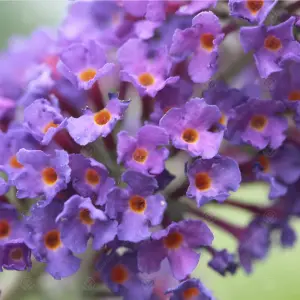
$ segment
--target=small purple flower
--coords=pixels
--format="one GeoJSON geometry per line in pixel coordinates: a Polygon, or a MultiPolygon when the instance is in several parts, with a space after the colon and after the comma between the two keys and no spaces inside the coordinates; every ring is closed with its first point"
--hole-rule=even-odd
{"type": "Polygon", "coordinates": [[[187,171],[190,184],[186,194],[191,198],[196,198],[197,205],[201,206],[209,201],[214,200],[221,202],[225,201],[229,196],[231,191],[235,191],[239,188],[241,181],[241,174],[237,162],[229,157],[218,156],[208,160],[198,159],[189,166],[187,171]]]}
{"type": "Polygon", "coordinates": [[[233,254],[229,253],[226,249],[220,250],[220,251],[213,249],[212,258],[208,263],[208,266],[223,276],[224,276],[228,273],[232,274],[236,274],[235,273],[238,267],[238,265],[233,254]]]}
{"type": "Polygon", "coordinates": [[[166,292],[169,293],[173,293],[169,300],[213,300],[215,299],[212,294],[211,291],[206,288],[199,279],[189,279],[179,284],[181,285],[179,285],[176,289],[171,289],[166,292]]]}
{"type": "Polygon", "coordinates": [[[267,182],[270,184],[270,188],[269,199],[275,199],[283,195],[287,192],[287,185],[295,183],[299,179],[300,175],[300,153],[299,149],[295,146],[291,144],[285,144],[280,148],[271,156],[264,155],[262,154],[258,156],[254,168],[258,180],[262,180],[267,182]]]}
{"type": "Polygon", "coordinates": [[[84,44],[79,43],[75,43],[71,45],[61,53],[59,62],[57,67],[60,72],[74,85],[80,89],[84,89],[88,90],[96,83],[98,79],[110,72],[115,65],[111,63],[107,63],[106,58],[105,52],[101,46],[97,42],[93,40],[89,40],[84,44]]]}
{"type": "Polygon", "coordinates": [[[63,150],[55,150],[55,154],[50,155],[38,150],[31,150],[21,149],[17,154],[18,161],[24,166],[19,174],[14,178],[13,182],[17,189],[17,197],[22,198],[27,198],[25,197],[33,198],[39,196],[45,196],[46,200],[38,204],[48,205],[58,192],[66,188],[68,183],[70,180],[70,176],[71,170],[69,166],[69,155],[63,150]]]}
{"type": "Polygon", "coordinates": [[[80,154],[71,154],[70,157],[71,179],[73,187],[80,196],[85,197],[89,197],[93,198],[98,195],[97,204],[103,205],[106,201],[106,195],[109,189],[113,187],[115,183],[114,179],[110,178],[106,167],[102,164],[91,158],[87,158],[80,154]]]}
{"type": "Polygon", "coordinates": [[[252,273],[252,268],[253,262],[256,260],[263,260],[267,255],[269,250],[270,244],[270,230],[264,219],[257,218],[252,221],[244,231],[240,238],[239,243],[238,251],[241,265],[247,273],[252,273]]]}
{"type": "Polygon", "coordinates": [[[242,18],[247,20],[252,23],[257,23],[262,24],[265,20],[270,12],[274,7],[278,1],[279,0],[230,0],[229,3],[230,15],[236,17],[242,18]]]}
{"type": "Polygon", "coordinates": [[[182,107],[189,99],[192,95],[193,91],[193,87],[192,84],[187,82],[183,80],[179,80],[176,84],[167,86],[163,89],[156,95],[154,106],[154,110],[150,117],[151,121],[158,125],[160,120],[171,108],[176,107],[182,107]]]}
{"type": "Polygon", "coordinates": [[[128,170],[122,175],[122,179],[128,186],[125,190],[117,187],[111,190],[107,195],[106,212],[110,218],[114,219],[116,218],[120,219],[120,222],[118,230],[118,237],[120,240],[138,242],[147,238],[150,237],[149,225],[151,224],[152,226],[159,225],[162,220],[163,214],[166,208],[166,202],[164,198],[161,194],[153,194],[158,187],[157,182],[154,178],[132,170],[128,170]]]}
{"type": "Polygon", "coordinates": [[[57,216],[56,220],[60,225],[61,239],[65,246],[75,253],[81,253],[85,251],[87,247],[87,243],[90,237],[93,237],[93,248],[97,250],[101,249],[105,244],[111,241],[115,238],[117,231],[117,222],[108,219],[105,214],[94,206],[89,198],[83,198],[77,195],[74,195],[65,202],[63,211],[57,216]]]}
{"type": "Polygon", "coordinates": [[[34,149],[39,145],[32,137],[27,130],[22,127],[17,126],[9,128],[7,132],[5,133],[0,132],[0,145],[1,143],[0,152],[0,164],[2,167],[3,171],[7,174],[9,179],[14,179],[12,178],[21,172],[24,167],[18,160],[16,156],[17,152],[22,148],[29,149],[27,150],[34,149]]]}
{"type": "Polygon", "coordinates": [[[82,117],[76,118],[70,117],[68,120],[67,129],[69,133],[76,143],[80,145],[86,145],[94,141],[101,136],[101,137],[105,137],[110,134],[113,129],[118,121],[123,118],[123,114],[124,114],[129,104],[129,101],[124,101],[117,99],[111,99],[108,103],[105,108],[95,113],[87,109],[82,117]]]}
{"type": "Polygon", "coordinates": [[[271,73],[282,71],[281,63],[286,60],[295,57],[300,51],[300,46],[299,42],[295,40],[293,33],[293,28],[295,20],[295,17],[290,17],[288,20],[275,26],[266,27],[265,25],[262,25],[254,27],[242,27],[240,31],[240,40],[245,52],[254,51],[254,56],[257,68],[261,77],[266,79],[271,73]]]}
{"type": "Polygon", "coordinates": [[[204,158],[213,158],[218,152],[221,142],[223,138],[224,130],[223,126],[218,123],[221,118],[221,113],[216,105],[207,105],[203,99],[197,98],[193,98],[185,104],[185,106],[181,108],[172,108],[164,115],[160,121],[160,126],[166,129],[170,136],[174,147],[185,150],[193,157],[200,156],[204,158]]]}
{"type": "Polygon", "coordinates": [[[223,39],[222,29],[218,17],[211,12],[202,12],[193,18],[192,23],[192,27],[183,30],[177,29],[174,34],[170,52],[171,57],[177,62],[183,61],[188,57],[192,55],[188,68],[188,72],[193,82],[198,83],[203,83],[208,81],[217,70],[218,48],[223,39]]]}
{"type": "Polygon", "coordinates": [[[1,267],[7,270],[15,270],[19,271],[30,270],[32,265],[31,260],[31,251],[27,246],[22,239],[15,239],[5,243],[3,246],[0,246],[0,270],[1,272],[1,267]]]}
{"type": "Polygon", "coordinates": [[[234,88],[230,88],[224,83],[226,82],[218,81],[216,82],[211,82],[208,89],[204,91],[203,96],[207,104],[212,105],[216,105],[221,110],[222,116],[219,122],[225,127],[229,118],[234,116],[235,112],[234,108],[235,108],[241,104],[245,103],[249,98],[239,90],[234,88]]]}
{"type": "Polygon", "coordinates": [[[230,119],[227,125],[227,130],[226,134],[228,139],[235,144],[247,143],[261,150],[269,146],[273,149],[277,148],[282,144],[285,139],[285,131],[288,127],[288,123],[286,118],[280,114],[284,112],[285,107],[282,103],[269,100],[262,101],[264,100],[251,99],[246,103],[237,107],[235,111],[236,115],[235,117],[230,119]]]}
{"type": "Polygon", "coordinates": [[[51,92],[55,86],[55,82],[51,76],[51,70],[43,65],[38,68],[34,77],[30,80],[24,93],[20,98],[17,103],[26,107],[31,104],[37,99],[44,98],[48,96],[51,92]]]}
{"type": "Polygon", "coordinates": [[[196,253],[192,248],[198,248],[201,246],[210,245],[213,240],[213,235],[207,225],[201,221],[197,220],[185,220],[177,223],[173,223],[163,230],[153,233],[150,240],[141,243],[138,253],[138,266],[140,271],[148,273],[152,273],[158,271],[161,263],[164,258],[168,258],[174,277],[179,280],[183,279],[191,273],[197,265],[201,254],[196,253]]]}
{"type": "Polygon", "coordinates": [[[22,224],[18,218],[18,214],[17,211],[12,205],[0,202],[0,247],[13,240],[20,238],[24,233],[22,230],[23,229],[22,224]]]}
{"type": "Polygon", "coordinates": [[[36,100],[24,110],[24,121],[25,125],[34,138],[38,141],[43,145],[48,145],[51,141],[55,134],[61,130],[66,127],[67,119],[62,117],[59,109],[50,104],[45,98],[36,100]]]}
{"type": "Polygon", "coordinates": [[[59,226],[55,221],[58,215],[63,210],[63,203],[54,201],[46,207],[39,207],[38,205],[34,205],[31,209],[30,214],[26,219],[26,225],[28,232],[26,236],[26,242],[36,259],[40,262],[47,263],[46,271],[52,275],[55,279],[59,279],[70,276],[77,272],[80,266],[80,259],[74,256],[70,250],[64,245],[61,239],[61,234],[59,226]]]}
{"type": "Polygon", "coordinates": [[[114,252],[110,253],[112,254],[107,255],[103,255],[100,260],[96,267],[100,274],[101,278],[107,285],[111,290],[114,293],[123,297],[122,299],[127,300],[138,299],[149,300],[152,292],[152,282],[142,277],[138,269],[137,262],[137,258],[136,253],[127,252],[121,256],[114,252]]]}
{"type": "Polygon", "coordinates": [[[287,110],[289,110],[294,113],[294,120],[299,128],[300,122],[300,79],[298,75],[298,71],[300,67],[300,59],[286,61],[281,65],[283,68],[282,72],[273,73],[268,79],[270,83],[269,88],[271,94],[273,99],[277,101],[282,101],[285,105],[287,110]]]}
{"type": "Polygon", "coordinates": [[[169,141],[169,137],[167,133],[163,128],[153,125],[145,125],[138,130],[136,139],[132,137],[125,131],[119,132],[118,137],[117,154],[118,152],[118,163],[124,162],[124,167],[151,174],[159,174],[165,169],[165,161],[168,157],[169,153],[168,149],[161,146],[168,145],[169,141]]]}
{"type": "Polygon", "coordinates": [[[163,47],[151,51],[150,52],[146,43],[138,39],[129,39],[118,51],[118,60],[120,63],[122,68],[121,73],[121,79],[132,83],[137,89],[141,96],[147,95],[154,97],[159,90],[163,89],[166,85],[175,83],[180,77],[169,77],[170,70],[172,65],[168,55],[167,47],[163,47]]]}

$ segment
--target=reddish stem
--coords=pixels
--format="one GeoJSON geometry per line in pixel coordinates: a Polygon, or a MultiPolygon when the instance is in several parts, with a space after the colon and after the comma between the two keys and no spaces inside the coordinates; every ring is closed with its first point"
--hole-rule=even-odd
{"type": "Polygon", "coordinates": [[[234,237],[238,239],[240,239],[244,231],[245,230],[224,220],[216,217],[200,210],[201,209],[194,208],[190,206],[188,212],[189,212],[201,218],[202,219],[211,223],[230,234],[234,237]]]}
{"type": "Polygon", "coordinates": [[[147,95],[142,98],[142,120],[144,121],[149,119],[151,112],[152,114],[154,103],[154,99],[151,97],[147,95]]]}
{"type": "Polygon", "coordinates": [[[98,82],[96,82],[88,92],[89,92],[89,97],[90,99],[94,105],[96,110],[102,110],[105,106],[105,105],[102,93],[99,86],[98,82]]]}
{"type": "Polygon", "coordinates": [[[59,145],[65,150],[69,153],[80,153],[81,147],[76,143],[73,140],[66,129],[64,129],[60,131],[54,136],[54,141],[59,145]]]}

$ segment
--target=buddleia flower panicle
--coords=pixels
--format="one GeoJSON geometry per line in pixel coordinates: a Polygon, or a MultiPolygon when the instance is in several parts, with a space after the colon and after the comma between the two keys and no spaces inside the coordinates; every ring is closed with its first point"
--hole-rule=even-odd
{"type": "Polygon", "coordinates": [[[88,278],[103,296],[119,296],[126,300],[211,300],[223,298],[205,278],[201,255],[208,254],[207,267],[223,278],[243,272],[249,274],[255,271],[256,265],[267,258],[274,247],[291,248],[298,244],[294,220],[300,217],[300,81],[299,77],[300,51],[297,29],[300,23],[297,11],[300,3],[274,0],[229,0],[228,4],[212,0],[173,1],[169,0],[121,1],[78,0],[70,2],[65,17],[56,29],[37,29],[27,38],[11,37],[7,49],[0,54],[0,270],[30,271],[37,264],[45,265],[38,274],[32,273],[34,281],[45,272],[58,280],[78,274],[78,278],[88,278]],[[251,194],[258,189],[257,183],[263,183],[267,193],[256,193],[255,202],[247,203],[243,193],[234,194],[247,184],[251,194]],[[236,247],[229,250],[215,234],[215,228],[234,239],[236,247]],[[231,221],[231,209],[247,215],[248,222],[231,221]]]}

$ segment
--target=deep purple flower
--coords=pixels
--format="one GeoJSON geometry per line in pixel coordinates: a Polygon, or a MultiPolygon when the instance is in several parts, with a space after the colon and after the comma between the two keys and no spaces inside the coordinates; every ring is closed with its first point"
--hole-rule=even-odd
{"type": "Polygon", "coordinates": [[[185,150],[192,156],[201,156],[204,158],[212,158],[217,154],[223,137],[224,128],[218,123],[221,118],[221,114],[216,105],[207,105],[203,99],[193,98],[185,104],[185,106],[181,108],[172,108],[164,115],[160,121],[160,126],[166,129],[170,136],[174,147],[185,150]]]}
{"type": "Polygon", "coordinates": [[[290,248],[294,246],[297,241],[297,235],[295,230],[287,223],[282,227],[280,238],[280,240],[282,247],[286,248],[290,248]]]}
{"type": "Polygon", "coordinates": [[[171,108],[176,107],[181,108],[187,102],[192,95],[193,91],[193,87],[192,84],[187,82],[183,80],[179,80],[176,84],[167,86],[157,93],[155,100],[153,113],[150,116],[151,121],[158,124],[160,120],[171,108]]]}
{"type": "Polygon", "coordinates": [[[198,206],[201,206],[209,201],[214,200],[221,202],[225,200],[229,197],[231,191],[235,191],[239,188],[241,181],[241,175],[237,161],[227,157],[219,156],[208,160],[199,159],[192,163],[188,168],[187,172],[190,184],[186,194],[188,197],[195,198],[198,206]]]}
{"type": "Polygon", "coordinates": [[[211,82],[208,89],[203,92],[203,96],[207,104],[212,105],[217,105],[220,110],[222,114],[220,121],[222,125],[226,126],[229,118],[235,116],[235,108],[240,105],[246,102],[248,98],[244,93],[239,90],[234,88],[230,88],[222,81],[215,82],[211,82]]]}
{"type": "Polygon", "coordinates": [[[164,198],[161,194],[153,194],[158,187],[157,182],[154,178],[132,170],[127,170],[122,176],[122,180],[128,185],[126,189],[122,189],[117,187],[111,190],[107,196],[106,211],[109,217],[114,219],[116,218],[120,219],[120,222],[118,230],[118,237],[120,240],[138,242],[147,238],[150,237],[150,233],[149,226],[159,225],[162,220],[163,214],[166,208],[166,202],[164,198]]]}
{"type": "Polygon", "coordinates": [[[270,12],[274,7],[278,1],[279,0],[230,0],[229,3],[230,15],[236,17],[242,18],[247,20],[252,23],[256,22],[260,24],[262,24],[270,12]]]}
{"type": "Polygon", "coordinates": [[[31,105],[26,108],[24,112],[24,121],[25,125],[34,138],[38,141],[43,145],[48,145],[51,141],[55,134],[61,130],[66,127],[67,119],[63,118],[58,108],[52,105],[45,99],[39,99],[34,101],[31,105]]]}
{"type": "Polygon", "coordinates": [[[167,47],[160,48],[150,52],[146,43],[138,39],[129,39],[118,51],[118,60],[120,63],[122,68],[121,75],[121,79],[132,83],[137,89],[141,96],[149,95],[153,98],[159,90],[163,89],[166,85],[174,83],[180,78],[178,77],[169,77],[170,70],[172,65],[168,55],[167,47]]]}
{"type": "Polygon", "coordinates": [[[33,198],[39,196],[45,196],[45,201],[38,203],[41,205],[48,205],[58,192],[66,188],[70,178],[71,170],[69,166],[69,155],[63,150],[55,150],[55,154],[50,155],[38,150],[31,150],[21,149],[17,154],[17,160],[24,166],[19,174],[14,178],[13,182],[17,189],[17,198],[27,198],[25,197],[33,198]]]}
{"type": "Polygon", "coordinates": [[[31,251],[27,246],[22,239],[15,239],[5,243],[3,246],[0,246],[0,272],[2,268],[3,268],[7,270],[15,270],[19,271],[30,270],[32,265],[31,260],[31,251]]]}
{"type": "Polygon", "coordinates": [[[81,89],[89,89],[96,83],[98,79],[110,72],[115,65],[111,63],[107,63],[106,58],[105,52],[101,46],[94,40],[90,40],[84,44],[76,43],[71,45],[61,53],[60,57],[60,61],[57,66],[60,72],[71,82],[76,86],[81,89]]]}
{"type": "Polygon", "coordinates": [[[269,100],[260,100],[252,99],[236,108],[236,115],[234,118],[230,119],[227,125],[227,130],[226,134],[228,139],[235,144],[247,143],[259,149],[263,149],[269,146],[273,149],[279,148],[285,139],[285,131],[288,127],[287,119],[279,114],[284,112],[284,106],[282,103],[269,100]]]}
{"type": "Polygon", "coordinates": [[[258,156],[254,168],[258,180],[262,180],[267,182],[270,184],[270,188],[269,199],[275,199],[283,195],[287,192],[287,185],[295,183],[299,179],[300,175],[300,153],[299,148],[292,144],[285,144],[281,147],[271,156],[264,155],[262,154],[258,156]]]}
{"type": "Polygon", "coordinates": [[[213,300],[215,299],[212,294],[211,291],[206,288],[199,279],[188,279],[180,284],[176,289],[171,289],[166,292],[171,293],[173,293],[169,300],[190,300],[188,299],[195,300],[213,300]]]}
{"type": "Polygon", "coordinates": [[[163,146],[169,144],[169,137],[166,131],[160,127],[152,125],[145,125],[138,130],[136,138],[130,136],[125,130],[118,133],[118,143],[117,147],[118,159],[118,163],[124,162],[124,167],[151,174],[159,174],[164,170],[165,166],[164,162],[168,158],[169,150],[163,146]]]}
{"type": "Polygon", "coordinates": [[[295,17],[290,17],[288,20],[275,26],[266,27],[264,24],[256,27],[242,27],[240,31],[240,40],[245,52],[254,51],[254,56],[257,68],[261,77],[266,79],[271,73],[282,71],[281,63],[286,60],[295,57],[300,51],[300,46],[299,42],[295,40],[293,33],[293,26],[295,21],[295,17]]]}
{"type": "Polygon", "coordinates": [[[192,27],[183,30],[177,29],[174,34],[173,41],[170,51],[171,57],[177,62],[183,61],[188,57],[192,55],[188,68],[188,72],[193,82],[200,83],[207,82],[217,70],[218,48],[224,37],[218,17],[211,12],[202,12],[193,18],[192,23],[192,27]]]}
{"type": "Polygon", "coordinates": [[[39,207],[38,205],[34,205],[31,209],[30,214],[26,219],[26,225],[28,232],[26,236],[26,242],[37,260],[47,264],[46,269],[55,279],[59,279],[70,276],[76,272],[80,266],[80,259],[74,256],[70,250],[64,245],[61,239],[61,234],[59,226],[55,221],[58,215],[63,210],[63,204],[56,201],[54,201],[46,207],[39,207]]]}
{"type": "Polygon", "coordinates": [[[176,177],[176,176],[172,174],[166,169],[161,173],[159,174],[155,177],[157,181],[158,185],[158,189],[160,190],[164,190],[176,177]]]}
{"type": "Polygon", "coordinates": [[[287,110],[294,113],[294,119],[298,127],[300,123],[300,112],[299,108],[300,100],[300,80],[298,75],[298,71],[300,67],[300,56],[298,59],[286,61],[281,65],[283,69],[281,72],[274,73],[268,78],[267,82],[269,82],[269,89],[273,99],[277,101],[282,101],[285,105],[287,110]]]}
{"type": "Polygon", "coordinates": [[[93,199],[98,196],[96,203],[103,205],[106,201],[106,195],[109,189],[113,187],[115,183],[114,179],[110,178],[106,167],[102,164],[91,158],[87,158],[80,154],[71,154],[70,157],[71,179],[73,187],[80,196],[85,197],[90,197],[93,199]]]}
{"type": "Polygon", "coordinates": [[[270,230],[268,225],[265,220],[260,218],[256,218],[251,222],[245,230],[240,239],[239,244],[238,251],[241,265],[247,273],[252,273],[252,267],[254,260],[260,260],[264,259],[267,255],[269,250],[270,244],[270,230]]]}
{"type": "Polygon", "coordinates": [[[153,233],[150,240],[144,242],[140,245],[138,253],[138,263],[139,269],[143,272],[150,273],[158,271],[161,263],[164,258],[168,258],[174,277],[179,280],[183,279],[193,271],[197,265],[201,254],[196,253],[192,248],[198,248],[198,247],[211,244],[213,239],[213,235],[207,225],[201,221],[197,220],[185,220],[177,223],[173,223],[163,230],[153,233]]]}
{"type": "Polygon", "coordinates": [[[113,240],[117,232],[117,222],[108,219],[105,214],[94,206],[89,198],[83,198],[77,195],[74,195],[65,202],[63,211],[57,216],[56,220],[60,225],[61,239],[65,246],[75,253],[81,253],[85,251],[87,246],[87,243],[90,237],[93,237],[93,248],[98,251],[105,244],[113,240]]]}
{"type": "Polygon", "coordinates": [[[220,251],[213,249],[212,257],[210,261],[208,262],[208,266],[223,276],[224,276],[228,273],[233,274],[236,272],[238,265],[233,254],[229,253],[226,249],[220,250],[220,251]]]}
{"type": "Polygon", "coordinates": [[[18,218],[18,214],[16,209],[12,205],[0,202],[0,247],[13,240],[20,238],[24,235],[22,223],[21,222],[18,218]]]}
{"type": "Polygon", "coordinates": [[[77,118],[70,117],[68,120],[67,129],[73,139],[77,143],[81,145],[86,145],[94,141],[101,136],[102,137],[106,137],[113,129],[118,121],[123,118],[123,115],[129,105],[129,101],[124,101],[117,99],[111,99],[108,103],[105,108],[95,113],[94,113],[88,109],[85,112],[81,117],[77,118]]]}
{"type": "Polygon", "coordinates": [[[128,252],[120,256],[115,252],[110,253],[112,254],[107,255],[103,255],[100,260],[96,267],[100,274],[101,278],[114,293],[123,297],[124,300],[141,299],[145,300],[149,300],[150,296],[152,292],[152,282],[142,277],[138,270],[137,263],[136,253],[132,253],[128,252]]]}

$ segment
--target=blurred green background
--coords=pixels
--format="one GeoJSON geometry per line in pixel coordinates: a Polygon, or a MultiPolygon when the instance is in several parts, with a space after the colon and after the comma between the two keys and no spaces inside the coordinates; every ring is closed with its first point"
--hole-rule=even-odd
{"type": "MultiPolygon", "coordinates": [[[[274,248],[268,260],[256,264],[254,274],[247,276],[241,270],[237,276],[223,278],[206,267],[209,256],[203,254],[196,275],[200,277],[207,286],[214,291],[216,298],[222,300],[258,300],[279,299],[300,300],[300,245],[292,249],[274,248]]],[[[39,25],[46,26],[56,26],[64,15],[67,3],[63,1],[6,1],[0,0],[0,48],[6,47],[8,38],[12,35],[26,35],[39,25]]],[[[79,299],[83,299],[77,291],[81,287],[91,289],[87,279],[76,276],[62,281],[56,281],[47,275],[43,276],[38,285],[32,284],[32,275],[20,277],[20,274],[12,272],[5,272],[0,275],[0,290],[10,289],[15,285],[21,286],[22,291],[16,295],[12,295],[10,300],[24,300],[79,299]]],[[[267,190],[265,186],[249,185],[234,195],[237,199],[255,203],[266,203],[267,190]]],[[[252,216],[231,208],[213,206],[210,210],[215,214],[224,216],[233,223],[242,224],[248,223],[252,216]]],[[[213,245],[220,249],[226,247],[233,251],[237,248],[235,242],[212,226],[216,237],[213,245]]],[[[300,234],[300,226],[295,223],[300,234]]]]}

